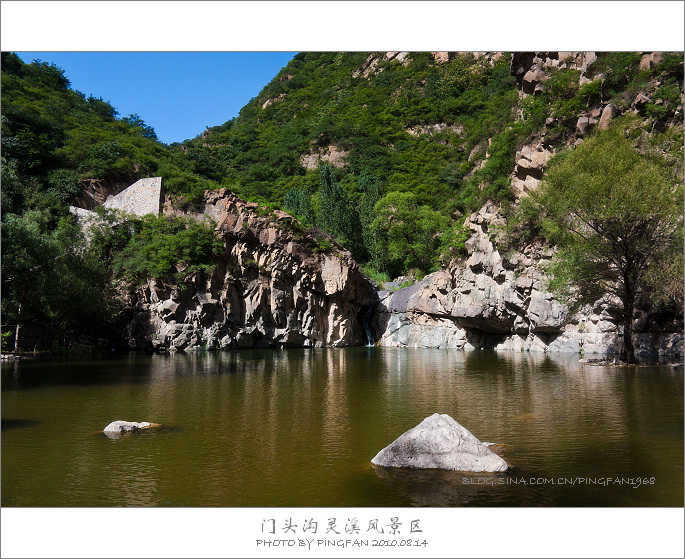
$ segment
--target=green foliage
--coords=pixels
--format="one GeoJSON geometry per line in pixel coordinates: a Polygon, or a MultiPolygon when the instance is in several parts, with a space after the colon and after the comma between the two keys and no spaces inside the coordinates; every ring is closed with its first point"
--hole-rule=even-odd
{"type": "Polygon", "coordinates": [[[9,345],[9,339],[13,336],[13,332],[11,331],[6,331],[1,334],[1,348],[3,352],[6,352],[10,350],[9,345]]]}
{"type": "Polygon", "coordinates": [[[367,265],[362,267],[363,274],[375,284],[381,288],[384,288],[384,284],[391,280],[387,273],[379,271],[372,265],[367,265]]]}
{"type": "Polygon", "coordinates": [[[438,264],[438,251],[441,233],[447,228],[448,218],[426,206],[417,204],[415,195],[410,192],[391,192],[381,199],[376,205],[377,216],[372,225],[378,234],[384,238],[389,259],[389,270],[394,272],[416,268],[425,273],[434,269],[438,264]]]}
{"type": "Polygon", "coordinates": [[[489,68],[487,63],[476,61],[471,53],[459,54],[447,63],[440,74],[435,81],[435,87],[441,97],[455,97],[467,91],[484,86],[488,80],[489,68]]]}
{"type": "Polygon", "coordinates": [[[641,57],[640,52],[607,52],[602,54],[594,64],[597,72],[601,72],[605,75],[604,84],[604,89],[606,96],[610,99],[627,89],[635,86],[640,73],[639,68],[641,57]]]}
{"type": "Polygon", "coordinates": [[[65,347],[84,336],[95,340],[108,337],[112,324],[116,319],[118,308],[109,283],[109,275],[101,259],[87,251],[82,233],[69,217],[63,217],[55,223],[55,216],[46,211],[30,210],[21,215],[4,213],[2,227],[3,264],[2,285],[3,297],[2,302],[3,320],[7,323],[38,323],[51,328],[56,334],[56,342],[65,347]],[[87,331],[82,330],[87,324],[87,331]]]}
{"type": "Polygon", "coordinates": [[[223,245],[213,231],[211,224],[201,224],[191,219],[146,216],[142,218],[130,219],[124,225],[133,231],[130,239],[120,252],[115,254],[113,266],[118,275],[132,281],[143,282],[149,277],[182,283],[187,276],[196,272],[211,273],[215,266],[214,260],[223,252],[223,245]]]}
{"type": "Polygon", "coordinates": [[[242,266],[247,270],[258,270],[259,268],[258,264],[255,260],[251,259],[247,259],[242,262],[242,266]]]}
{"type": "Polygon", "coordinates": [[[657,120],[664,120],[674,116],[676,107],[682,103],[681,92],[679,86],[674,83],[660,85],[654,93],[645,108],[645,113],[649,116],[657,120]]]}
{"type": "Polygon", "coordinates": [[[286,193],[283,200],[283,209],[296,217],[302,222],[313,225],[315,222],[315,216],[311,201],[310,195],[304,190],[300,188],[291,188],[286,193]]]}
{"type": "Polygon", "coordinates": [[[602,80],[596,79],[582,86],[579,90],[579,95],[588,107],[599,104],[602,99],[602,80]]]}
{"type": "Polygon", "coordinates": [[[355,259],[363,249],[361,235],[361,225],[358,213],[351,203],[347,194],[333,176],[331,168],[327,166],[320,166],[321,186],[317,193],[319,206],[319,211],[317,217],[317,224],[328,233],[338,239],[340,243],[349,247],[355,259]]]}
{"type": "Polygon", "coordinates": [[[152,139],[156,140],[157,136],[153,128],[145,123],[141,117],[137,114],[131,114],[126,117],[122,118],[122,122],[126,122],[128,124],[132,127],[138,129],[141,136],[152,139]]]}
{"type": "Polygon", "coordinates": [[[673,285],[683,285],[682,264],[672,264],[682,259],[683,215],[683,184],[671,182],[664,161],[639,152],[628,143],[621,129],[612,129],[587,140],[556,165],[549,168],[542,189],[533,195],[544,217],[543,226],[548,237],[556,241],[560,250],[552,268],[551,288],[578,304],[592,303],[605,294],[612,294],[620,298],[623,304],[626,360],[634,360],[631,335],[632,318],[636,299],[642,296],[650,296],[656,300],[673,299],[673,285]],[[681,275],[666,280],[662,269],[681,275]]]}
{"type": "MultiPolygon", "coordinates": [[[[534,197],[528,196],[522,198],[516,209],[508,214],[506,223],[501,235],[500,240],[503,249],[511,249],[523,247],[535,240],[542,237],[540,208],[534,197]]],[[[563,154],[558,154],[556,164],[563,158],[563,154]]]]}
{"type": "Polygon", "coordinates": [[[465,243],[470,236],[470,231],[465,225],[463,220],[458,220],[442,234],[441,242],[439,248],[440,258],[443,263],[448,264],[452,259],[466,256],[467,252],[465,243]]]}
{"type": "Polygon", "coordinates": [[[357,188],[362,191],[359,200],[358,210],[361,227],[361,240],[368,254],[368,261],[372,267],[382,267],[384,262],[384,256],[381,251],[382,249],[381,240],[372,226],[375,216],[375,207],[381,197],[381,186],[379,177],[364,171],[357,181],[357,188]]]}
{"type": "Polygon", "coordinates": [[[83,185],[80,180],[80,174],[74,171],[67,169],[57,169],[52,171],[48,174],[47,183],[49,187],[49,192],[53,193],[59,200],[65,203],[69,202],[82,193],[83,189],[83,185]]]}
{"type": "Polygon", "coordinates": [[[313,252],[318,253],[324,253],[329,251],[334,247],[330,240],[320,237],[316,237],[312,248],[313,252]]]}
{"type": "Polygon", "coordinates": [[[132,170],[132,163],[129,156],[128,162],[124,159],[131,154],[117,141],[111,141],[101,142],[92,146],[87,157],[83,160],[79,166],[79,170],[88,176],[111,178],[121,178],[131,174],[132,170]]]}

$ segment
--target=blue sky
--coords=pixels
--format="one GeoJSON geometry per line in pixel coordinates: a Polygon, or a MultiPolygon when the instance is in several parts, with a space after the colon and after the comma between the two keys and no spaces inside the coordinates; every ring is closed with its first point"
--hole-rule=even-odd
{"type": "Polygon", "coordinates": [[[537,27],[535,33],[519,33],[514,22],[535,13],[543,2],[453,2],[435,1],[295,2],[291,1],[169,2],[15,2],[2,2],[0,45],[3,51],[15,51],[25,62],[37,58],[63,68],[74,89],[107,100],[124,116],[135,113],[155,129],[160,140],[167,143],[188,139],[201,134],[205,127],[219,125],[231,118],[274,77],[298,51],[320,51],[535,50],[551,44],[555,50],[683,50],[683,2],[634,2],[631,10],[616,10],[617,2],[592,2],[592,20],[602,22],[602,31],[577,23],[589,2],[544,2],[544,25],[537,27]],[[659,20],[659,25],[645,26],[642,10],[667,15],[659,20]]]}
{"type": "Polygon", "coordinates": [[[116,108],[121,116],[137,113],[146,123],[154,128],[160,141],[167,143],[181,142],[201,134],[207,126],[217,126],[237,115],[241,108],[253,97],[292,59],[296,52],[16,52],[25,63],[37,59],[55,64],[64,70],[72,88],[88,95],[102,98],[116,108]]]}

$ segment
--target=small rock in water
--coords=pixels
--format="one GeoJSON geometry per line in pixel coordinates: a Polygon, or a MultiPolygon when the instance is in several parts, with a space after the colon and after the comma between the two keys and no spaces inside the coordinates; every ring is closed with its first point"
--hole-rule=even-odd
{"type": "Polygon", "coordinates": [[[502,472],[509,468],[508,464],[450,416],[436,413],[425,419],[418,425],[402,435],[373,458],[372,463],[380,466],[406,468],[424,468],[474,472],[502,472]]]}
{"type": "Polygon", "coordinates": [[[110,423],[103,430],[106,435],[111,436],[118,436],[124,433],[161,426],[159,424],[147,422],[133,422],[117,420],[110,423]]]}

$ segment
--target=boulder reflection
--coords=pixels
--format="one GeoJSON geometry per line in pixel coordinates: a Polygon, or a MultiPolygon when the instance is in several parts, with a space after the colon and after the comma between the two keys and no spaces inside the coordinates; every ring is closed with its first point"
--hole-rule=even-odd
{"type": "Polygon", "coordinates": [[[373,470],[382,479],[389,483],[392,487],[409,500],[412,506],[440,507],[461,506],[471,502],[482,493],[497,491],[497,487],[501,485],[506,474],[478,473],[460,472],[432,469],[392,468],[372,465],[373,470]]]}

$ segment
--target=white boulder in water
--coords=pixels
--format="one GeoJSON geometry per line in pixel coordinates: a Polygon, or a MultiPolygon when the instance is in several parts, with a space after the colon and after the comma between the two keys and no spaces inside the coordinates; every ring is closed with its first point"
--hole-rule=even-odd
{"type": "Polygon", "coordinates": [[[133,422],[117,420],[110,423],[103,430],[105,434],[118,436],[124,433],[136,431],[155,427],[159,427],[159,424],[147,422],[133,422]]]}
{"type": "Polygon", "coordinates": [[[509,468],[508,464],[481,442],[470,432],[448,415],[436,413],[423,420],[420,424],[403,434],[392,443],[377,454],[371,461],[375,465],[389,467],[437,469],[471,472],[502,472],[509,468]]]}

